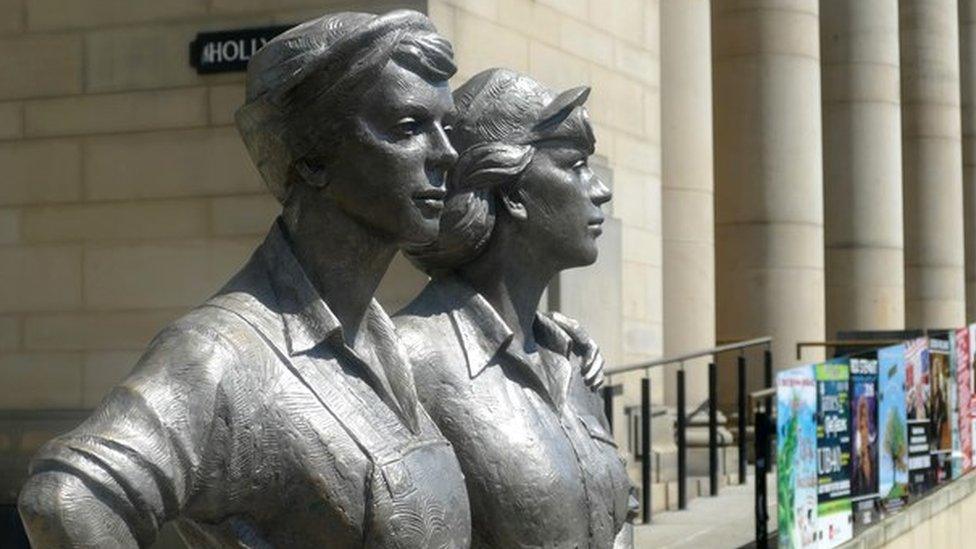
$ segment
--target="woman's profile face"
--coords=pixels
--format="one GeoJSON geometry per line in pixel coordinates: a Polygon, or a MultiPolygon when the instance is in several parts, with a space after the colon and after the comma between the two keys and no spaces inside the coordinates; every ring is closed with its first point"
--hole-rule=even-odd
{"type": "Polygon", "coordinates": [[[594,143],[581,137],[580,139],[563,139],[547,141],[536,144],[536,152],[523,174],[518,185],[525,209],[524,230],[536,256],[549,259],[557,270],[592,264],[597,258],[596,238],[601,235],[604,216],[600,206],[612,198],[610,190],[587,163],[594,143]]]}

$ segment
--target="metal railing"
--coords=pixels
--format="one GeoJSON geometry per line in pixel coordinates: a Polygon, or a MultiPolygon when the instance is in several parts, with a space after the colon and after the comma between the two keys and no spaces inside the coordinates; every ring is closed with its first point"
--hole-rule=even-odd
{"type": "Polygon", "coordinates": [[[840,348],[842,347],[875,349],[882,346],[902,343],[905,339],[854,339],[850,340],[805,341],[796,342],[796,358],[798,361],[802,360],[802,353],[804,348],[840,348]]]}
{"type": "Polygon", "coordinates": [[[677,453],[678,507],[681,511],[687,508],[687,419],[685,381],[685,362],[704,357],[711,357],[708,367],[708,433],[709,491],[712,496],[718,495],[719,488],[718,471],[717,380],[716,360],[719,355],[736,351],[740,352],[737,362],[737,412],[738,480],[740,484],[746,484],[747,464],[747,359],[743,351],[750,348],[763,347],[763,364],[764,386],[771,386],[773,382],[773,369],[771,349],[772,337],[768,336],[736,342],[732,342],[701,350],[671,357],[666,357],[632,365],[607,368],[605,374],[607,378],[604,395],[608,420],[613,430],[613,391],[612,376],[639,371],[645,371],[641,383],[641,406],[640,410],[641,512],[643,523],[651,523],[652,452],[651,443],[651,381],[649,375],[651,369],[668,365],[679,365],[676,375],[676,397],[677,403],[675,430],[677,453]]]}
{"type": "Polygon", "coordinates": [[[776,392],[775,387],[767,387],[749,394],[749,409],[753,411],[755,428],[754,439],[754,505],[755,545],[756,549],[765,549],[769,547],[770,534],[768,530],[768,495],[766,481],[767,475],[773,468],[773,460],[772,444],[776,437],[775,418],[773,414],[772,399],[776,392]]]}

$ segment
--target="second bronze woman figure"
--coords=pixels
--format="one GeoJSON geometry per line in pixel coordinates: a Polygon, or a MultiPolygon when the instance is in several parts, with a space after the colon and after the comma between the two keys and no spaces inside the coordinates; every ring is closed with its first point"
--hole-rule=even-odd
{"type": "Polygon", "coordinates": [[[449,177],[448,192],[437,242],[408,250],[409,257],[433,278],[423,292],[394,318],[413,363],[420,400],[454,447],[464,472],[472,513],[472,545],[478,547],[612,547],[633,512],[632,489],[604,416],[601,395],[584,381],[583,353],[564,328],[536,310],[546,287],[559,271],[594,263],[604,215],[600,207],[612,194],[587,164],[596,144],[584,105],[590,89],[581,87],[556,94],[529,77],[503,68],[480,73],[454,92],[456,115],[450,137],[460,156],[449,177]]]}

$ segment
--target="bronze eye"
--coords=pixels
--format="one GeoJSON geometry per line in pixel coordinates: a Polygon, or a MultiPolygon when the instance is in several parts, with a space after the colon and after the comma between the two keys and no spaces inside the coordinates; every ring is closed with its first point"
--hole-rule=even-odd
{"type": "Polygon", "coordinates": [[[396,123],[393,128],[394,133],[405,138],[415,136],[421,133],[423,125],[421,121],[411,117],[405,117],[396,123]]]}
{"type": "Polygon", "coordinates": [[[588,166],[588,162],[586,158],[582,158],[582,159],[577,160],[572,166],[573,169],[578,171],[588,166]]]}

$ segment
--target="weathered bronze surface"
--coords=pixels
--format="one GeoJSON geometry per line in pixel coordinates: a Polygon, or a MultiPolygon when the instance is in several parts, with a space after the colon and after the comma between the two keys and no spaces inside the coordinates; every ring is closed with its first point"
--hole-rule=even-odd
{"type": "Polygon", "coordinates": [[[559,270],[593,263],[608,190],[585,164],[595,142],[582,105],[589,91],[581,87],[557,95],[523,75],[496,69],[475,77],[452,97],[447,82],[455,70],[451,46],[419,12],[399,11],[380,16],[358,13],[333,14],[304,23],[269,42],[249,63],[245,104],[236,118],[251,157],[283,210],[252,258],[217,294],[157,334],[133,371],[80,427],[48,443],[33,460],[18,508],[35,547],[149,546],[165,522],[173,521],[189,546],[308,547],[608,547],[629,517],[629,484],[606,424],[599,394],[603,362],[596,346],[573,319],[535,313],[543,288],[559,270]],[[402,335],[372,296],[396,251],[403,249],[435,279],[399,320],[402,335]],[[458,108],[453,138],[447,136],[456,101],[458,108]],[[448,197],[445,181],[449,169],[453,175],[448,197]]]}
{"type": "Polygon", "coordinates": [[[391,321],[371,296],[398,248],[434,241],[443,204],[445,172],[457,158],[441,123],[453,104],[447,80],[455,71],[451,47],[421,13],[398,11],[381,16],[353,13],[331,15],[302,24],[273,40],[255,56],[249,67],[246,104],[238,113],[238,127],[261,174],[283,206],[282,214],[250,261],[216,296],[160,332],[129,377],[108,396],[86,423],[46,445],[32,462],[30,479],[20,495],[19,509],[33,544],[39,547],[103,547],[149,545],[164,522],[174,520],[189,546],[308,547],[468,547],[471,521],[462,475],[453,450],[418,403],[411,368],[391,321]]]}
{"type": "Polygon", "coordinates": [[[437,242],[408,249],[415,263],[432,275],[432,281],[416,299],[395,317],[415,370],[419,398],[458,453],[471,502],[473,547],[609,547],[630,542],[625,524],[632,516],[636,500],[603,413],[602,397],[584,380],[588,357],[563,326],[536,311],[546,285],[560,270],[592,264],[597,256],[596,242],[604,218],[600,206],[611,198],[609,190],[586,164],[596,143],[583,105],[590,89],[576,88],[557,94],[524,75],[499,68],[480,73],[455,92],[456,113],[451,140],[461,156],[451,174],[437,242]]]}

